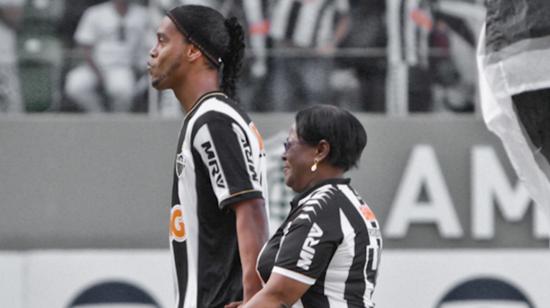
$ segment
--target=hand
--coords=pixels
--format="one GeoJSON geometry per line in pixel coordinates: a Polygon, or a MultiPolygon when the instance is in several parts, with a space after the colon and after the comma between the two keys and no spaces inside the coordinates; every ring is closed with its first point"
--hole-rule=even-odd
{"type": "Polygon", "coordinates": [[[266,62],[265,64],[265,59],[256,59],[252,65],[251,69],[251,73],[254,78],[260,78],[264,77],[267,71],[266,62]]]}
{"type": "Polygon", "coordinates": [[[228,304],[225,305],[224,308],[239,308],[243,306],[243,302],[241,301],[237,301],[239,302],[232,302],[228,304]]]}
{"type": "Polygon", "coordinates": [[[317,51],[320,56],[331,56],[335,54],[336,50],[336,48],[335,44],[331,43],[329,43],[325,45],[318,48],[317,51]]]}

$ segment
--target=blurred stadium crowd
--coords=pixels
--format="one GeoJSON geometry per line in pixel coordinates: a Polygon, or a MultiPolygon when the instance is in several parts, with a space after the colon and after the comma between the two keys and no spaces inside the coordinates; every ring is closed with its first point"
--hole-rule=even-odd
{"type": "Polygon", "coordinates": [[[150,89],[146,67],[148,52],[154,43],[156,27],[165,10],[180,4],[202,4],[216,7],[226,15],[238,17],[246,31],[247,53],[239,87],[240,100],[250,112],[293,111],[313,103],[329,103],[360,111],[394,114],[406,114],[410,112],[436,112],[469,113],[477,111],[477,85],[475,63],[476,40],[484,17],[483,0],[102,0],[0,0],[0,86],[0,113],[45,112],[117,112],[150,113],[172,116],[180,114],[179,106],[170,93],[158,93],[150,89]]]}

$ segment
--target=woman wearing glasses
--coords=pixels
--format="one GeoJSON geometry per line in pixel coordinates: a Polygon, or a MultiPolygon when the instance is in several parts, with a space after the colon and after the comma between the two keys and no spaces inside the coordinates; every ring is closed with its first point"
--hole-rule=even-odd
{"type": "Polygon", "coordinates": [[[258,259],[258,270],[265,285],[244,307],[289,307],[296,303],[308,307],[373,307],[372,295],[375,286],[382,244],[379,226],[374,214],[350,184],[350,180],[344,177],[345,172],[356,166],[367,141],[366,133],[360,122],[350,112],[333,106],[316,105],[298,112],[286,143],[283,156],[285,184],[299,194],[292,200],[289,215],[263,249],[258,259]]]}

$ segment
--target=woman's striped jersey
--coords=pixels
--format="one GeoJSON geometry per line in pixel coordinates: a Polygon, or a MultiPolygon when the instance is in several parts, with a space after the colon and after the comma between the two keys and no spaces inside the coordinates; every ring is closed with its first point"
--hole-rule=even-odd
{"type": "Polygon", "coordinates": [[[180,133],[175,163],[170,224],[170,245],[173,256],[177,298],[177,307],[218,307],[233,301],[242,300],[242,273],[237,242],[235,215],[230,206],[240,201],[257,198],[264,198],[267,213],[266,165],[262,139],[248,116],[237,107],[234,102],[221,92],[211,92],[202,96],[186,116],[180,133]]]}
{"type": "Polygon", "coordinates": [[[311,286],[294,307],[324,308],[329,307],[375,307],[372,298],[377,276],[382,246],[382,240],[378,223],[373,213],[349,184],[349,179],[332,179],[323,182],[296,197],[291,203],[291,210],[286,220],[264,247],[258,259],[258,270],[265,283],[273,272],[311,286]]]}

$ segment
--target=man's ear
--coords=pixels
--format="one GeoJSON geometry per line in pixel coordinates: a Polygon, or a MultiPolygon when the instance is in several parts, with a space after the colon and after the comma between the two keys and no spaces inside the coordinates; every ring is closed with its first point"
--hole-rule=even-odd
{"type": "Polygon", "coordinates": [[[189,62],[193,62],[200,58],[202,56],[202,52],[193,44],[189,44],[186,53],[186,55],[189,61],[189,62]]]}

